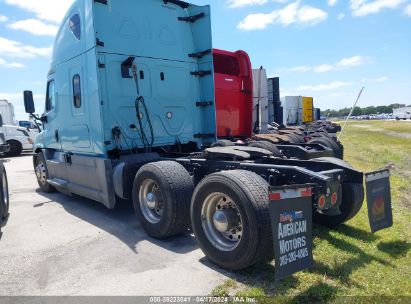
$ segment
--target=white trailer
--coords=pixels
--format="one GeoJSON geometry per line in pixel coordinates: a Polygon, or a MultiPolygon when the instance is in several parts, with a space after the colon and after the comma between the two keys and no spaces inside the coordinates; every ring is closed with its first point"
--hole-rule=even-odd
{"type": "Polygon", "coordinates": [[[312,122],[314,120],[313,97],[295,96],[286,96],[281,98],[281,102],[283,109],[283,115],[284,125],[300,125],[304,123],[312,122]]]}
{"type": "Polygon", "coordinates": [[[258,69],[253,69],[253,129],[254,132],[258,131],[258,133],[267,133],[268,129],[269,118],[268,107],[268,87],[267,74],[264,68],[258,69]]]}
{"type": "Polygon", "coordinates": [[[403,107],[401,108],[393,109],[393,118],[397,120],[401,120],[411,119],[411,107],[403,107]]]}
{"type": "Polygon", "coordinates": [[[0,113],[2,116],[3,120],[3,124],[8,125],[15,125],[15,119],[14,108],[13,104],[6,100],[0,100],[0,113]]]}

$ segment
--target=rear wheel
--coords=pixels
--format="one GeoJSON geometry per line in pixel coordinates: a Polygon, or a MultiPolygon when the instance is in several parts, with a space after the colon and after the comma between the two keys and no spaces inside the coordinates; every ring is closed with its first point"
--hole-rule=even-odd
{"type": "Polygon", "coordinates": [[[184,167],[178,163],[173,161],[161,161],[144,165],[137,173],[134,180],[133,189],[133,203],[137,216],[145,230],[151,236],[157,238],[165,238],[187,231],[190,224],[190,218],[189,214],[191,197],[194,190],[192,178],[184,167]]]}
{"type": "Polygon", "coordinates": [[[250,142],[248,146],[251,147],[261,148],[269,151],[274,154],[273,155],[273,156],[278,157],[282,157],[281,151],[278,149],[276,145],[268,141],[261,140],[263,141],[254,141],[250,142]]]}
{"type": "Polygon", "coordinates": [[[49,174],[45,158],[42,152],[39,152],[38,154],[34,156],[35,158],[35,167],[34,167],[37,180],[39,186],[42,191],[48,193],[54,192],[57,190],[46,181],[49,179],[49,174]]]}
{"type": "Polygon", "coordinates": [[[273,257],[272,238],[268,201],[268,183],[261,177],[253,172],[241,170],[225,171],[212,174],[201,181],[194,193],[191,206],[192,227],[201,249],[210,260],[217,265],[227,269],[237,270],[246,268],[260,261],[273,257]]]}
{"type": "Polygon", "coordinates": [[[0,183],[1,188],[0,189],[0,194],[2,213],[2,219],[6,219],[8,217],[9,213],[9,196],[8,185],[7,174],[5,169],[3,165],[2,164],[2,169],[0,183]]]}
{"type": "Polygon", "coordinates": [[[308,143],[316,144],[320,144],[332,149],[334,153],[334,156],[340,159],[344,158],[343,157],[343,151],[336,142],[332,139],[324,137],[314,137],[314,138],[308,141],[308,143]]]}
{"type": "Polygon", "coordinates": [[[17,141],[13,140],[9,140],[11,141],[7,141],[8,146],[9,144],[10,149],[6,154],[6,156],[12,156],[10,157],[17,156],[21,155],[23,148],[21,143],[17,141]]]}
{"type": "Polygon", "coordinates": [[[313,217],[313,221],[316,223],[327,227],[334,228],[351,219],[359,212],[362,206],[364,199],[364,188],[362,184],[356,183],[342,183],[342,200],[340,208],[340,214],[332,216],[318,213],[314,213],[313,217]]]}

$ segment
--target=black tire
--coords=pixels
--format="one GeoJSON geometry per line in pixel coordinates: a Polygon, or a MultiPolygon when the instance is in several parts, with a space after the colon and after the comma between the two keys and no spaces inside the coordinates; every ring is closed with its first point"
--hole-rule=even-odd
{"type": "Polygon", "coordinates": [[[340,159],[344,158],[343,157],[343,151],[341,147],[332,139],[325,137],[315,137],[308,141],[308,143],[319,144],[323,145],[332,149],[334,153],[334,156],[340,159]]]}
{"type": "Polygon", "coordinates": [[[38,184],[40,188],[43,192],[50,193],[54,192],[57,190],[46,181],[49,179],[49,174],[46,161],[42,152],[40,152],[36,155],[34,155],[34,169],[37,179],[38,184]]]}
{"type": "MultiPolygon", "coordinates": [[[[209,260],[217,265],[226,269],[235,270],[243,269],[263,260],[272,259],[274,254],[273,249],[271,227],[268,200],[268,183],[261,177],[253,172],[241,170],[233,170],[231,171],[224,171],[212,174],[202,180],[197,187],[194,193],[191,206],[191,211],[192,227],[200,247],[209,260]],[[206,200],[214,195],[225,195],[230,199],[235,202],[237,214],[241,215],[243,229],[239,230],[242,234],[240,238],[235,238],[232,240],[238,240],[235,248],[229,248],[223,251],[212,239],[206,227],[215,227],[215,224],[205,219],[209,216],[204,217],[203,207],[207,207],[206,200]]],[[[223,237],[221,231],[219,237],[223,237]]]]}
{"type": "Polygon", "coordinates": [[[9,215],[9,194],[8,183],[7,174],[3,164],[0,167],[1,172],[0,183],[0,196],[2,213],[1,216],[3,220],[7,218],[9,215]]]}
{"type": "Polygon", "coordinates": [[[288,133],[290,134],[286,134],[291,138],[292,138],[292,143],[305,143],[304,137],[300,135],[293,133],[288,133]]]}
{"type": "Polygon", "coordinates": [[[133,185],[133,205],[137,216],[146,232],[152,237],[161,239],[182,233],[187,231],[190,225],[190,204],[194,186],[193,181],[187,170],[179,163],[172,161],[162,161],[147,164],[140,168],[135,177],[133,185]],[[147,197],[150,193],[155,197],[151,199],[156,201],[156,207],[152,209],[148,208],[147,197]],[[154,182],[149,193],[144,194],[145,190],[147,193],[146,184],[154,182]],[[146,197],[144,201],[139,201],[142,196],[146,197]]]}
{"type": "Polygon", "coordinates": [[[223,139],[221,139],[217,141],[213,144],[212,143],[212,147],[221,147],[234,146],[235,144],[235,143],[229,140],[223,139]]]}
{"type": "Polygon", "coordinates": [[[251,141],[248,145],[249,147],[253,147],[260,148],[270,151],[272,154],[273,152],[273,156],[282,158],[283,156],[281,152],[277,147],[276,145],[268,141],[262,140],[260,141],[251,141]]]}
{"type": "Polygon", "coordinates": [[[20,156],[23,150],[22,144],[19,142],[14,140],[10,140],[6,142],[10,147],[10,149],[7,153],[6,151],[6,156],[11,157],[20,156]]]}
{"type": "Polygon", "coordinates": [[[335,228],[347,221],[353,218],[360,210],[363,204],[364,198],[364,188],[362,184],[356,183],[342,183],[342,202],[340,208],[340,214],[333,216],[322,214],[315,212],[313,215],[313,222],[331,228],[335,228]]]}

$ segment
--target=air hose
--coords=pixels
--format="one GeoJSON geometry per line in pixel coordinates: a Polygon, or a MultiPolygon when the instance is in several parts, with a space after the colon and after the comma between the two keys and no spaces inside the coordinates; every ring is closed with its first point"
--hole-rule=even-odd
{"type": "Polygon", "coordinates": [[[154,142],[154,132],[150,117],[148,111],[144,98],[140,93],[140,91],[137,74],[137,66],[133,63],[132,69],[133,77],[135,82],[137,93],[137,97],[135,101],[135,106],[137,118],[139,124],[141,140],[147,153],[150,153],[154,142]],[[143,117],[142,113],[140,109],[141,105],[147,118],[147,122],[150,130],[150,140],[147,136],[144,130],[143,125],[143,120],[142,122],[143,117]]]}

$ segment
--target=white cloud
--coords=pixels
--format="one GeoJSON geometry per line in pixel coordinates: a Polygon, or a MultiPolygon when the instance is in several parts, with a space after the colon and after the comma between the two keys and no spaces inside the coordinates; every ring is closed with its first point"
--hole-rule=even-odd
{"type": "Polygon", "coordinates": [[[9,24],[8,27],[12,29],[25,31],[34,35],[43,36],[50,36],[54,37],[57,33],[58,29],[58,27],[54,25],[46,24],[43,22],[37,19],[26,19],[9,24]]]}
{"type": "Polygon", "coordinates": [[[9,62],[2,58],[0,58],[0,67],[11,68],[23,68],[26,66],[21,63],[15,62],[9,62]]]}
{"type": "Polygon", "coordinates": [[[291,69],[292,71],[303,72],[307,72],[311,70],[311,67],[307,66],[297,66],[299,67],[295,67],[291,69]]]}
{"type": "Polygon", "coordinates": [[[49,21],[57,23],[60,23],[68,9],[74,0],[21,0],[5,0],[6,4],[12,5],[33,13],[40,19],[49,21]]]}
{"type": "Polygon", "coordinates": [[[344,13],[340,13],[339,15],[338,13],[337,19],[340,20],[344,19],[345,18],[345,14],[344,13]]]}
{"type": "Polygon", "coordinates": [[[275,23],[287,26],[294,23],[301,24],[314,25],[325,20],[328,15],[325,11],[311,6],[300,6],[300,1],[297,1],[288,5],[282,9],[275,10],[269,13],[264,13],[250,14],[238,24],[237,28],[244,30],[255,30],[264,29],[270,24],[275,23]]]}
{"type": "Polygon", "coordinates": [[[336,89],[352,85],[353,84],[349,82],[339,81],[334,81],[329,83],[316,85],[303,85],[296,88],[296,90],[301,91],[323,91],[336,89]]]}
{"type": "Polygon", "coordinates": [[[327,0],[327,2],[329,6],[333,6],[337,4],[338,0],[327,0]]]}
{"type": "Polygon", "coordinates": [[[291,1],[289,0],[226,0],[228,7],[233,8],[240,8],[244,7],[249,6],[263,5],[269,2],[281,3],[285,3],[291,1]]]}
{"type": "Polygon", "coordinates": [[[390,79],[386,76],[380,76],[382,77],[374,78],[366,78],[361,80],[361,82],[365,83],[366,82],[384,82],[390,79]]]}
{"type": "Polygon", "coordinates": [[[319,65],[313,68],[314,72],[321,73],[332,71],[334,68],[334,66],[325,64],[321,64],[323,65],[319,65]]]}
{"type": "Polygon", "coordinates": [[[379,13],[381,10],[386,9],[394,9],[406,1],[407,0],[371,0],[373,1],[365,0],[350,0],[350,6],[353,16],[361,17],[364,16],[371,14],[379,13]]]}
{"type": "Polygon", "coordinates": [[[1,15],[0,16],[0,22],[7,22],[9,19],[7,16],[1,15]]]}
{"type": "Polygon", "coordinates": [[[239,8],[247,6],[259,5],[263,5],[267,3],[269,1],[267,0],[228,0],[227,2],[229,7],[232,8],[239,8]]]}
{"type": "Polygon", "coordinates": [[[406,6],[405,11],[406,14],[411,17],[411,4],[410,4],[406,6]]]}
{"type": "Polygon", "coordinates": [[[346,69],[353,67],[356,67],[365,64],[369,59],[369,58],[357,55],[357,56],[350,57],[348,58],[344,58],[340,60],[334,64],[322,64],[315,66],[299,66],[288,69],[279,69],[283,71],[302,72],[306,72],[313,71],[317,73],[322,73],[339,70],[346,69]]]}
{"type": "Polygon", "coordinates": [[[15,41],[0,37],[0,56],[12,58],[26,58],[45,57],[50,56],[53,47],[40,48],[28,45],[25,45],[20,42],[15,41]]]}
{"type": "Polygon", "coordinates": [[[352,56],[354,57],[345,58],[341,59],[336,65],[342,67],[353,67],[363,65],[367,60],[368,59],[362,56],[352,56]]]}

